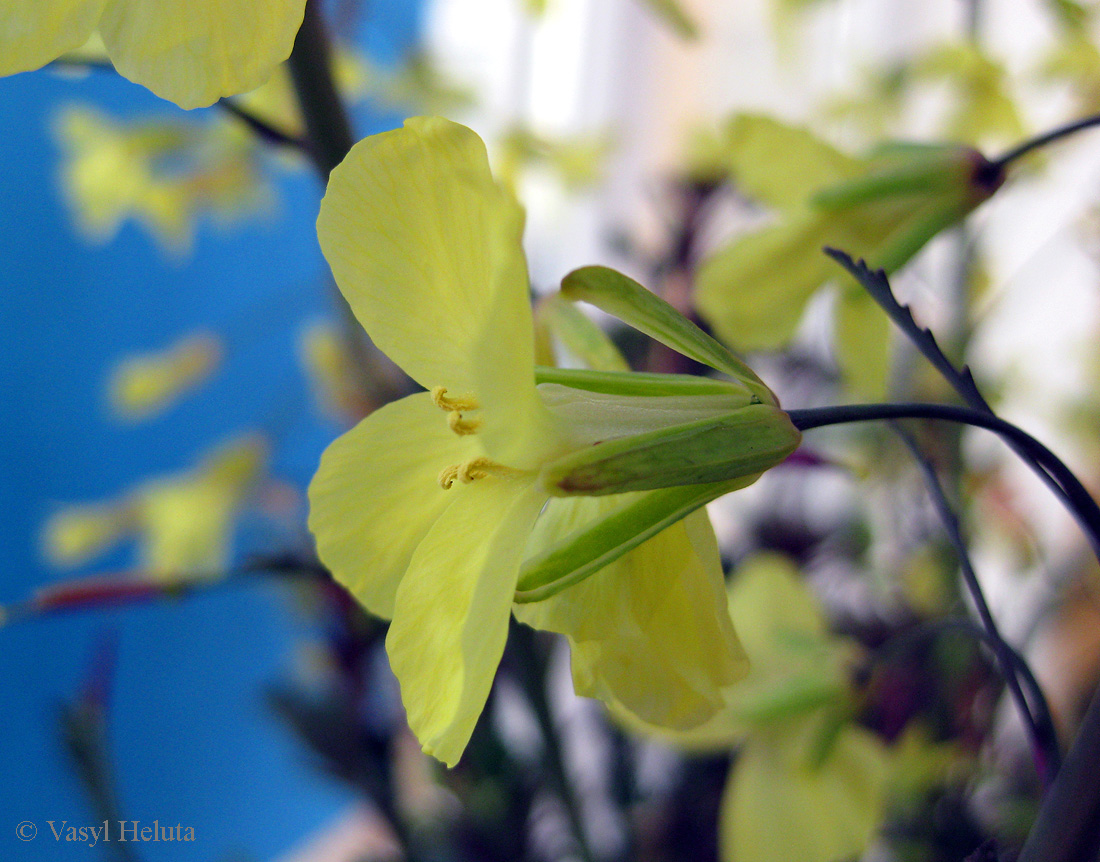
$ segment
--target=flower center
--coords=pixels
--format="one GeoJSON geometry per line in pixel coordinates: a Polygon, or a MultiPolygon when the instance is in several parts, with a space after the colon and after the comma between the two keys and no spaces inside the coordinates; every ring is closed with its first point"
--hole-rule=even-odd
{"type": "MultiPolygon", "coordinates": [[[[482,419],[464,416],[465,412],[479,409],[480,404],[473,395],[454,397],[448,396],[445,387],[433,387],[430,394],[434,404],[448,413],[447,422],[451,430],[459,436],[467,436],[476,433],[482,424],[482,419]]],[[[520,472],[482,456],[478,456],[456,465],[448,466],[441,471],[438,477],[438,484],[445,489],[450,489],[456,480],[466,484],[492,475],[503,476],[515,475],[520,472]]]]}

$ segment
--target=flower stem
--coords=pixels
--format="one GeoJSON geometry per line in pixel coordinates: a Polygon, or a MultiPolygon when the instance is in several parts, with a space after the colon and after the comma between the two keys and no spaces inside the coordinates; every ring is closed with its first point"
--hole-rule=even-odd
{"type": "Polygon", "coordinates": [[[509,642],[520,655],[520,681],[539,726],[545,747],[546,760],[577,844],[578,854],[584,862],[594,862],[594,856],[588,842],[582,814],[581,803],[577,796],[573,781],[569,775],[558,731],[546,691],[548,663],[539,648],[534,630],[524,625],[513,622],[509,635],[509,642]]]}
{"type": "Polygon", "coordinates": [[[1096,778],[1096,769],[1100,759],[1100,689],[1093,698],[1063,765],[1040,809],[1017,862],[1083,862],[1096,859],[1100,843],[1100,783],[1096,778]]]}
{"type": "MultiPolygon", "coordinates": [[[[307,151],[322,181],[326,183],[331,172],[344,158],[355,142],[349,116],[335,83],[332,72],[332,49],[317,0],[307,0],[303,20],[287,63],[306,129],[307,151]]],[[[380,403],[379,387],[369,372],[374,363],[362,329],[345,297],[338,289],[333,289],[334,296],[339,312],[344,345],[352,359],[356,385],[367,404],[380,403]]]]}
{"type": "Polygon", "coordinates": [[[987,412],[959,406],[921,403],[843,405],[787,411],[792,423],[801,431],[838,424],[911,418],[941,420],[971,425],[989,430],[1001,437],[1026,458],[1060,491],[1059,497],[1085,533],[1094,551],[1100,559],[1100,508],[1074,474],[1058,457],[1040,442],[1017,427],[987,412]]]}
{"type": "MultiPolygon", "coordinates": [[[[855,261],[845,253],[834,249],[826,248],[824,252],[842,265],[855,278],[960,396],[969,407],[990,417],[996,418],[991,406],[979,390],[972,374],[966,364],[957,369],[941,349],[931,331],[917,324],[909,307],[897,302],[884,271],[869,269],[864,261],[855,261]]],[[[1097,507],[1072,473],[1066,470],[1068,485],[1055,479],[1051,471],[1035,461],[1025,448],[1006,437],[1010,446],[1069,509],[1084,512],[1097,507]],[[1075,499],[1071,499],[1069,488],[1074,488],[1075,499]]],[[[1093,519],[1093,529],[1086,530],[1093,552],[1100,558],[1100,517],[1100,510],[1093,519]]]]}
{"type": "Polygon", "coordinates": [[[1100,114],[1096,114],[1056,128],[1046,133],[1025,141],[990,162],[986,169],[995,172],[1003,170],[1006,166],[1032,151],[1088,128],[1100,125],[1100,114]]]}
{"type": "Polygon", "coordinates": [[[1060,766],[1060,753],[1045,699],[1036,685],[1032,690],[1038,701],[1033,708],[1025,695],[1021,684],[1019,671],[1023,660],[1003,638],[989,607],[973,566],[958,520],[947,499],[945,492],[933,466],[920,450],[916,440],[899,426],[895,426],[896,431],[913,456],[924,477],[932,502],[942,522],[957,556],[963,580],[973,600],[987,643],[994,655],[1010,695],[1022,719],[1031,742],[1036,768],[1043,786],[1047,791],[1060,766]]]}

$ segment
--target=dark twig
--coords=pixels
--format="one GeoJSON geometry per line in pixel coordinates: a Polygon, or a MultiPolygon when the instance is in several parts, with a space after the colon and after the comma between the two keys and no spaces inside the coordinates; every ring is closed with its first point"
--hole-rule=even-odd
{"type": "MultiPolygon", "coordinates": [[[[824,251],[848,271],[883,309],[894,322],[970,407],[989,416],[994,416],[992,408],[979,391],[970,369],[964,364],[959,370],[943,353],[931,331],[917,324],[909,307],[898,302],[883,270],[872,271],[862,260],[857,262],[844,252],[829,248],[824,251]]],[[[1042,464],[1035,460],[1033,452],[1009,440],[1010,446],[1075,515],[1085,531],[1095,554],[1100,560],[1100,510],[1074,474],[1063,466],[1058,475],[1052,473],[1049,464],[1042,464]]]]}
{"type": "Polygon", "coordinates": [[[1041,783],[1048,789],[1060,766],[1060,752],[1045,699],[1036,685],[1033,690],[1039,702],[1030,705],[1021,685],[1018,671],[1023,661],[1004,639],[993,617],[973,567],[966,544],[962,536],[958,518],[951,507],[933,466],[920,450],[914,438],[895,423],[894,429],[913,456],[923,476],[933,505],[956,552],[963,580],[970,594],[989,645],[993,652],[1011,696],[1021,716],[1032,743],[1033,754],[1041,783]]]}
{"type": "MultiPolygon", "coordinates": [[[[349,117],[333,78],[331,46],[317,0],[307,0],[302,24],[297,35],[288,65],[307,133],[307,150],[323,182],[327,183],[330,173],[344,158],[354,144],[354,137],[349,117]]],[[[364,336],[364,332],[346,299],[339,290],[334,290],[334,299],[339,310],[343,343],[352,359],[357,388],[368,403],[375,403],[377,386],[369,373],[374,363],[364,336]]]]}
{"type": "Polygon", "coordinates": [[[1037,149],[1088,128],[1100,125],[1100,114],[1075,121],[1023,142],[989,163],[987,169],[993,171],[1001,171],[1010,163],[1037,149]]]}
{"type": "Polygon", "coordinates": [[[992,431],[1022,453],[1022,457],[1050,476],[1058,492],[1058,497],[1086,534],[1094,549],[1100,549],[1100,508],[1070,469],[1052,452],[1040,442],[1017,427],[989,413],[960,406],[918,403],[843,405],[787,411],[792,423],[802,431],[831,425],[897,419],[934,419],[966,424],[992,431]]]}
{"type": "Polygon", "coordinates": [[[227,97],[219,100],[216,104],[222,109],[243,122],[260,139],[271,145],[291,147],[308,153],[308,144],[306,140],[289,134],[262,119],[240,105],[236,100],[227,97]]]}

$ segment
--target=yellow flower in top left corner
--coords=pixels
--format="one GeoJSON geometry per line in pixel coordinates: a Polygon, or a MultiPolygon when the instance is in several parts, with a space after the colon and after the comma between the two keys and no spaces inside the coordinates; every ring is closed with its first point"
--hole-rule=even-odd
{"type": "Polygon", "coordinates": [[[185,3],[162,0],[5,0],[0,6],[0,76],[36,69],[81,46],[97,30],[118,73],[186,109],[210,105],[221,97],[249,91],[265,82],[277,65],[288,57],[303,16],[305,0],[193,0],[185,3]]]}

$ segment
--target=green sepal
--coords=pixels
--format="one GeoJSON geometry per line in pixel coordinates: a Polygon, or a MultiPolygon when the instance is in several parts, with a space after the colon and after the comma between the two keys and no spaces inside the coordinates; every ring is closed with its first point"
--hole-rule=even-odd
{"type": "Polygon", "coordinates": [[[536,366],[535,371],[536,384],[558,384],[575,389],[611,395],[655,397],[676,397],[714,395],[745,399],[744,404],[761,403],[752,393],[747,393],[742,383],[691,375],[638,372],[620,372],[583,369],[567,369],[545,366],[536,366]]]}
{"type": "Polygon", "coordinates": [[[626,372],[630,370],[629,364],[611,339],[594,321],[574,304],[558,294],[552,294],[539,301],[535,309],[536,327],[543,328],[560,342],[563,347],[587,368],[610,372],[626,372]]]}
{"type": "Polygon", "coordinates": [[[629,277],[604,266],[587,266],[573,271],[562,280],[561,293],[569,299],[588,302],[683,355],[739,380],[763,402],[776,405],[776,397],[745,363],[666,302],[629,277]]]}
{"type": "Polygon", "coordinates": [[[675,0],[642,0],[654,13],[659,17],[680,37],[687,40],[696,40],[699,36],[699,30],[693,19],[689,16],[680,3],[675,0]]]}
{"type": "Polygon", "coordinates": [[[544,600],[585,579],[677,521],[724,494],[747,486],[759,478],[757,474],[723,482],[666,488],[624,498],[623,505],[603,518],[567,536],[559,542],[523,562],[514,599],[518,604],[544,600]]]}
{"type": "Polygon", "coordinates": [[[553,496],[597,496],[658,489],[681,485],[714,483],[760,473],[781,462],[797,448],[802,436],[783,411],[771,405],[755,404],[721,414],[638,434],[614,438],[581,449],[546,465],[539,476],[544,488],[553,496]]]}
{"type": "Polygon", "coordinates": [[[811,197],[813,207],[829,210],[843,209],[864,203],[903,196],[927,196],[931,193],[958,190],[957,197],[964,198],[973,177],[986,159],[977,151],[966,146],[935,144],[896,144],[888,149],[882,149],[871,160],[871,169],[863,174],[820,190],[811,197]]]}

